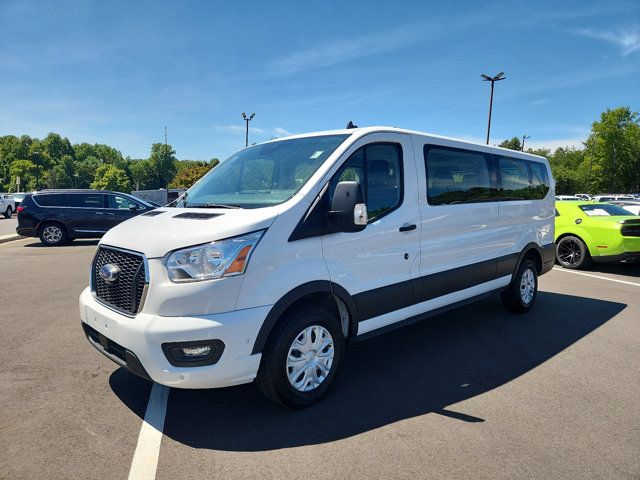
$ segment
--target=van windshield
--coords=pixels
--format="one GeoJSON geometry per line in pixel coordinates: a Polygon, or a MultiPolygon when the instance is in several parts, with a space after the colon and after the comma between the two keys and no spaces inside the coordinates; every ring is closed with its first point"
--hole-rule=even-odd
{"type": "Polygon", "coordinates": [[[349,135],[343,134],[300,138],[266,143],[249,147],[241,150],[217,166],[190,188],[177,203],[176,207],[222,207],[257,208],[277,205],[286,201],[296,194],[323,163],[349,135]]]}

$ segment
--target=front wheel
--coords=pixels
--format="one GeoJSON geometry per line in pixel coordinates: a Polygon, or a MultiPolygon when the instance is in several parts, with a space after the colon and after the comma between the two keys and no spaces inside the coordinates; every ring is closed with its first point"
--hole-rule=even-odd
{"type": "Polygon", "coordinates": [[[502,303],[507,310],[517,313],[524,313],[530,311],[536,301],[538,283],[537,268],[534,262],[529,259],[524,259],[522,262],[508,289],[501,293],[502,303]]]}
{"type": "Polygon", "coordinates": [[[7,219],[11,218],[12,214],[12,209],[9,205],[4,213],[4,217],[7,219]]]}
{"type": "Polygon", "coordinates": [[[330,386],[335,376],[343,354],[345,341],[341,326],[336,316],[324,308],[311,303],[287,313],[276,328],[269,343],[265,349],[256,380],[259,388],[269,399],[281,405],[294,408],[300,408],[310,405],[320,399],[330,386]]]}
{"type": "Polygon", "coordinates": [[[579,269],[587,267],[591,262],[591,257],[585,243],[580,238],[573,236],[565,236],[556,244],[556,258],[559,264],[565,268],[572,269],[579,269]]]}

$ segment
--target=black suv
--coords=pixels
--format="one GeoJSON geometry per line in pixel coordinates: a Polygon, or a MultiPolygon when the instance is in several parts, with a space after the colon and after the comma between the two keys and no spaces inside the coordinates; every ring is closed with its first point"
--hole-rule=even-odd
{"type": "Polygon", "coordinates": [[[75,238],[95,238],[101,236],[108,230],[119,223],[140,214],[157,208],[142,200],[123,193],[109,191],[89,190],[46,190],[26,195],[17,209],[18,224],[16,231],[19,235],[26,236],[39,237],[42,243],[47,246],[61,245],[75,238]]]}

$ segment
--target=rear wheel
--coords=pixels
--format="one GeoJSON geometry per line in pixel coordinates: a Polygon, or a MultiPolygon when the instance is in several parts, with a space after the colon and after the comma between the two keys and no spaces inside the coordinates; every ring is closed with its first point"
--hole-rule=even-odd
{"type": "Polygon", "coordinates": [[[591,264],[591,257],[585,243],[578,237],[574,236],[565,236],[558,241],[556,248],[556,258],[559,264],[565,268],[572,269],[579,269],[587,267],[591,264]]]}
{"type": "Polygon", "coordinates": [[[47,223],[40,228],[39,237],[42,243],[46,246],[58,246],[66,243],[68,237],[65,229],[62,225],[55,223],[47,223]]]}
{"type": "Polygon", "coordinates": [[[525,259],[522,262],[508,289],[501,293],[501,297],[504,307],[508,310],[517,313],[524,313],[530,311],[534,304],[537,296],[537,290],[538,284],[536,264],[530,259],[525,259]]]}
{"type": "Polygon", "coordinates": [[[285,314],[272,336],[264,352],[256,380],[261,391],[273,401],[287,407],[298,408],[310,405],[320,399],[330,386],[336,374],[344,349],[344,338],[340,324],[336,316],[324,308],[314,304],[303,306],[285,314]]]}
{"type": "Polygon", "coordinates": [[[12,214],[12,209],[9,205],[4,213],[4,217],[7,219],[11,218],[12,214]]]}

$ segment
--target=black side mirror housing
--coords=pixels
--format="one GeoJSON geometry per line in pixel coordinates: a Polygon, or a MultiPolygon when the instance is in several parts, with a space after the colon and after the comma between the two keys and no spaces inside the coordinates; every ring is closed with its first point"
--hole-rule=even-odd
{"type": "Polygon", "coordinates": [[[130,211],[137,211],[139,208],[140,207],[136,204],[132,204],[134,203],[130,204],[128,208],[129,208],[130,211]]]}
{"type": "Polygon", "coordinates": [[[329,214],[329,222],[331,230],[335,232],[354,232],[361,231],[366,227],[367,221],[367,212],[362,189],[359,183],[354,181],[344,181],[338,183],[332,198],[329,214]]]}

